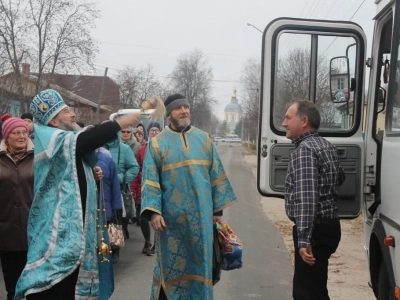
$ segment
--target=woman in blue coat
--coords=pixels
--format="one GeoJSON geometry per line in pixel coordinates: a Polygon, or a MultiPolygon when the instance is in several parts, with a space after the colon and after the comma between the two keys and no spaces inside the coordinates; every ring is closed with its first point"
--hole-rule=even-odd
{"type": "MultiPolygon", "coordinates": [[[[113,160],[116,165],[118,174],[118,180],[122,190],[126,184],[128,187],[130,187],[132,180],[136,177],[139,172],[139,166],[133,153],[130,147],[120,142],[120,138],[118,138],[106,144],[104,147],[110,151],[113,160]]],[[[122,226],[124,233],[125,238],[129,240],[128,222],[128,218],[122,218],[122,226]]],[[[113,249],[113,259],[115,263],[119,260],[119,249],[115,249],[115,252],[113,249]]]]}

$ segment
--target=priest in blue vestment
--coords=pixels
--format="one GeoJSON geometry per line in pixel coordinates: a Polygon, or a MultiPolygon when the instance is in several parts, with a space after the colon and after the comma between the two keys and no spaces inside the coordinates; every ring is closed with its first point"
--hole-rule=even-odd
{"type": "MultiPolygon", "coordinates": [[[[30,108],[35,120],[34,183],[34,197],[28,221],[28,252],[27,263],[17,283],[15,299],[40,300],[74,300],[87,299],[96,300],[100,298],[98,256],[99,235],[97,229],[97,191],[92,169],[97,162],[94,150],[117,137],[117,133],[124,127],[136,125],[141,115],[124,115],[116,121],[94,126],[88,131],[73,131],[79,128],[75,121],[75,114],[66,104],[59,93],[54,90],[48,89],[35,96],[31,103],[30,108]]],[[[109,282],[103,284],[109,288],[106,294],[112,293],[111,278],[109,282]]]]}
{"type": "Polygon", "coordinates": [[[149,141],[142,172],[142,199],[141,214],[150,219],[153,227],[156,231],[155,240],[156,262],[154,270],[151,296],[151,300],[198,300],[208,300],[213,299],[213,265],[213,225],[215,221],[222,222],[222,210],[236,202],[237,200],[212,141],[207,133],[190,125],[190,109],[188,101],[185,97],[179,94],[169,96],[165,101],[166,111],[170,125],[149,141]]]}

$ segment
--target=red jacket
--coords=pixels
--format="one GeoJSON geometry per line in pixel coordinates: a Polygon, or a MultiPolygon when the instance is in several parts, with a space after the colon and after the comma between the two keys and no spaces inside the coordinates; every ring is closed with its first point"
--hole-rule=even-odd
{"type": "Polygon", "coordinates": [[[131,186],[131,192],[135,199],[135,204],[137,205],[141,205],[141,189],[142,171],[143,163],[145,155],[146,149],[147,144],[143,144],[145,145],[141,146],[136,155],[136,159],[138,164],[139,164],[140,169],[138,174],[136,178],[132,181],[131,186]]]}

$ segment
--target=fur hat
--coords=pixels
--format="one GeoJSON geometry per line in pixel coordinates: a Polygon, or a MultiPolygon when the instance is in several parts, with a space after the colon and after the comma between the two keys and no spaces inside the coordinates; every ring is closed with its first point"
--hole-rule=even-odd
{"type": "Polygon", "coordinates": [[[30,110],[34,117],[36,121],[43,125],[47,125],[61,110],[68,107],[63,100],[60,94],[56,90],[48,89],[41,92],[33,98],[30,106],[30,110]]]}
{"type": "Polygon", "coordinates": [[[14,129],[18,127],[22,127],[26,129],[27,132],[28,130],[28,128],[25,121],[20,118],[12,117],[8,119],[2,124],[2,133],[4,140],[7,140],[9,136],[9,135],[14,129]]]}

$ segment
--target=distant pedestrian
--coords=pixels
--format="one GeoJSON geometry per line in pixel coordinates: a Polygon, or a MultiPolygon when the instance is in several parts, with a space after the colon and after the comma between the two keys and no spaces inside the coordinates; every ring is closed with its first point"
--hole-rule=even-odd
{"type": "Polygon", "coordinates": [[[29,112],[21,115],[21,119],[23,119],[26,123],[28,127],[29,133],[29,138],[32,140],[34,140],[34,132],[33,119],[33,115],[29,112]]]}
{"type": "Polygon", "coordinates": [[[144,136],[144,140],[147,141],[147,134],[145,128],[145,126],[141,123],[140,123],[135,127],[139,130],[137,131],[141,131],[142,132],[144,136]]]}
{"type": "Polygon", "coordinates": [[[216,150],[207,133],[200,130],[190,125],[190,111],[188,99],[179,94],[175,94],[165,99],[166,113],[171,125],[149,141],[147,148],[142,171],[142,215],[151,220],[151,225],[156,232],[155,237],[156,264],[154,270],[151,299],[213,299],[213,276],[212,272],[213,244],[213,222],[222,222],[222,210],[236,202],[236,198],[216,150]]]}
{"type": "Polygon", "coordinates": [[[316,105],[309,101],[297,101],[290,105],[287,111],[282,125],[286,130],[286,136],[295,146],[295,150],[291,152],[285,187],[285,206],[287,215],[295,224],[293,228],[293,239],[295,251],[295,265],[293,283],[293,299],[298,300],[329,300],[327,287],[328,271],[328,261],[330,257],[336,250],[339,244],[341,236],[340,222],[338,216],[338,202],[339,196],[336,188],[345,181],[345,175],[339,161],[336,147],[317,133],[320,123],[320,115],[316,105]]]}
{"type": "Polygon", "coordinates": [[[146,145],[146,141],[144,137],[144,133],[142,131],[138,130],[137,131],[135,134],[135,136],[137,140],[141,146],[146,145]]]}
{"type": "Polygon", "coordinates": [[[134,135],[133,128],[134,127],[127,127],[121,129],[121,142],[125,144],[130,147],[134,155],[136,156],[137,152],[138,152],[140,147],[141,147],[140,143],[139,143],[134,135]]]}

